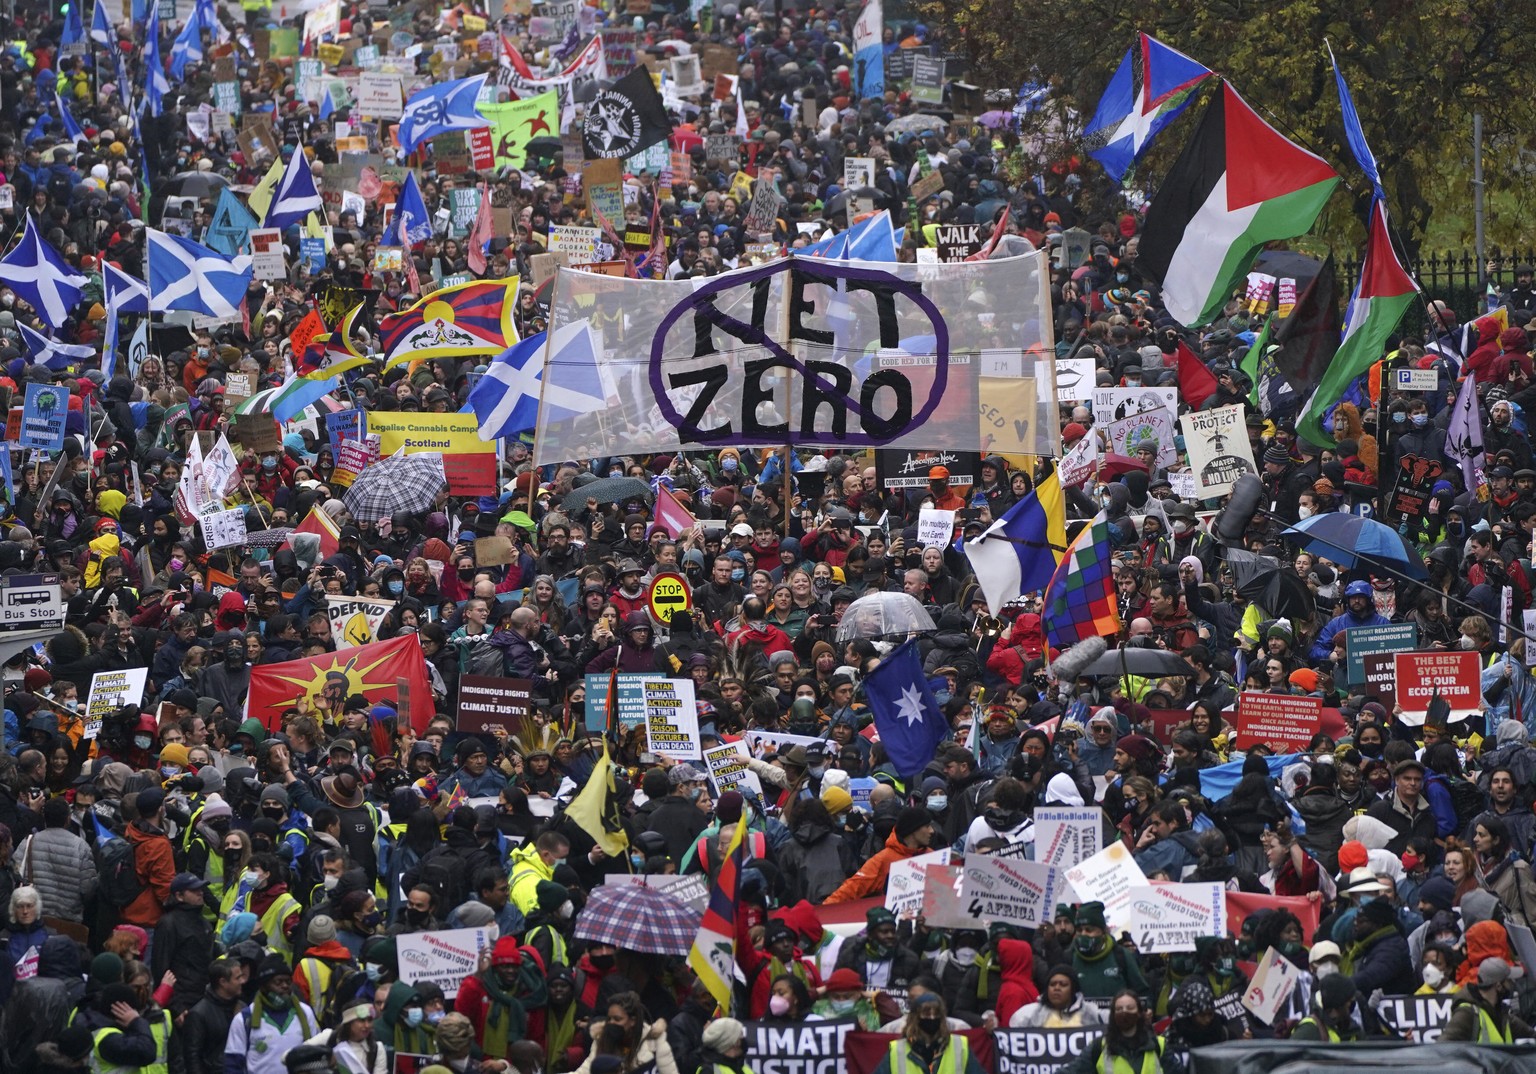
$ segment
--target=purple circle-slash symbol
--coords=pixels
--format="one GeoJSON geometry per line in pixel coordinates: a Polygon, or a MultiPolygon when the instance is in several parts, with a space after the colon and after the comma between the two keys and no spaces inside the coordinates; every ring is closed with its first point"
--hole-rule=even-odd
{"type": "MultiPolygon", "coordinates": [[[[660,413],[679,432],[681,441],[703,443],[748,439],[768,443],[826,443],[860,447],[885,445],[923,426],[943,401],[948,379],[949,335],[943,314],[918,284],[882,270],[793,258],[734,273],[702,286],[667,312],[656,328],[650,352],[649,382],[660,413]],[[804,281],[834,285],[840,279],[867,291],[888,292],[892,308],[895,295],[914,303],[931,322],[935,342],[933,376],[927,399],[916,410],[911,409],[912,382],[897,369],[883,369],[865,378],[856,399],[850,393],[851,375],[843,387],[809,365],[827,367],[825,362],[802,363],[779,341],[770,337],[760,323],[767,297],[753,303],[755,314],[751,324],[719,311],[714,299],[736,287],[766,288],[774,274],[795,273],[804,281]],[[829,401],[857,420],[861,432],[850,432],[836,414],[832,424],[843,431],[811,432],[790,429],[754,438],[746,428],[734,431],[730,422],[711,430],[698,428],[698,421],[731,374],[724,365],[689,371],[684,381],[673,380],[672,388],[701,385],[701,392],[687,415],[680,413],[669,396],[663,356],[669,332],[679,320],[692,314],[698,338],[702,340],[712,326],[749,346],[761,348],[773,357],[748,365],[750,381],[772,368],[788,369],[803,378],[802,395],[812,403],[829,401]],[[873,404],[883,391],[894,395],[899,406],[889,419],[878,415],[873,404]]],[[[794,278],[787,283],[779,301],[791,302],[794,290],[794,278]]],[[[757,427],[753,413],[741,414],[743,427],[757,427]]]]}

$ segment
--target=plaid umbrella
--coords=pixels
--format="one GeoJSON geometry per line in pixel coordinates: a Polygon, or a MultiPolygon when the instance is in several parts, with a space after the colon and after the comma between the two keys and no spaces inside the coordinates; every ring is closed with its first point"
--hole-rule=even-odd
{"type": "Polygon", "coordinates": [[[700,927],[701,915],[675,897],[655,888],[625,885],[603,885],[593,889],[587,903],[577,918],[575,934],[577,938],[605,943],[630,951],[655,954],[687,956],[700,927]]]}
{"type": "Polygon", "coordinates": [[[438,494],[446,484],[441,453],[423,452],[408,455],[399,453],[369,466],[358,475],[343,497],[348,510],[355,519],[389,519],[396,511],[421,512],[429,509],[438,494]]]}

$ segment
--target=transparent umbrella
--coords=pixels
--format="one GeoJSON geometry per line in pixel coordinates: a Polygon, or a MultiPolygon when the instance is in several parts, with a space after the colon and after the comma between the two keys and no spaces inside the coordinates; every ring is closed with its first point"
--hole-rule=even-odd
{"type": "Polygon", "coordinates": [[[840,641],[900,636],[913,632],[932,631],[936,628],[933,620],[922,604],[909,594],[902,592],[876,592],[860,597],[849,605],[837,627],[836,638],[840,641]]]}

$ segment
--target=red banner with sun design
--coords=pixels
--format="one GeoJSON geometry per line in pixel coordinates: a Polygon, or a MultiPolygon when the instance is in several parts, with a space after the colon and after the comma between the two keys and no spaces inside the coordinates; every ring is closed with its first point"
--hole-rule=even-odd
{"type": "Polygon", "coordinates": [[[423,730],[432,712],[430,679],[418,635],[408,634],[396,638],[313,657],[253,667],[247,704],[247,716],[258,718],[269,731],[281,730],[282,714],[290,708],[319,709],[338,723],[347,698],[359,693],[371,703],[386,701],[397,705],[400,692],[398,680],[404,679],[413,700],[412,711],[424,717],[416,731],[423,730]]]}

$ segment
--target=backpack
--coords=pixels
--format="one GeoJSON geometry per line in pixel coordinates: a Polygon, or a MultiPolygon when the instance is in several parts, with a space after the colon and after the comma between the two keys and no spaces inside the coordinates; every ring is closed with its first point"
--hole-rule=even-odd
{"type": "Polygon", "coordinates": [[[1487,801],[1475,782],[1464,779],[1449,779],[1448,784],[1459,833],[1465,831],[1474,819],[1487,809],[1487,801]]]}
{"type": "Polygon", "coordinates": [[[367,986],[368,980],[365,970],[357,964],[326,959],[331,968],[331,974],[326,994],[317,1005],[317,1015],[324,1024],[340,1024],[342,1014],[347,1008],[356,1004],[367,986]]]}
{"type": "Polygon", "coordinates": [[[136,900],[145,888],[136,872],[136,845],[122,837],[112,836],[102,843],[100,853],[101,895],[109,905],[118,908],[126,907],[136,900]]]}
{"type": "Polygon", "coordinates": [[[466,869],[460,857],[450,851],[433,852],[419,862],[416,883],[430,887],[436,894],[437,906],[447,908],[457,907],[467,899],[466,869]]]}

